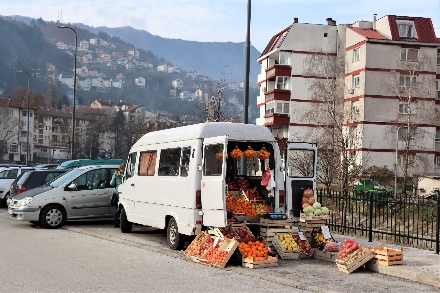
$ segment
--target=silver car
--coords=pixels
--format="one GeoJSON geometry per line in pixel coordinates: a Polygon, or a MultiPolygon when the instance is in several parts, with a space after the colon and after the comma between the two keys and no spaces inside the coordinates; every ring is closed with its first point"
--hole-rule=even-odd
{"type": "Polygon", "coordinates": [[[113,189],[109,184],[112,176],[119,166],[115,165],[106,165],[104,166],[85,166],[74,169],[55,179],[46,186],[41,187],[41,193],[38,193],[38,188],[21,193],[9,201],[8,212],[10,218],[15,220],[26,221],[40,225],[45,228],[58,228],[62,226],[66,220],[77,219],[94,218],[113,217],[113,206],[109,206],[113,189]]]}

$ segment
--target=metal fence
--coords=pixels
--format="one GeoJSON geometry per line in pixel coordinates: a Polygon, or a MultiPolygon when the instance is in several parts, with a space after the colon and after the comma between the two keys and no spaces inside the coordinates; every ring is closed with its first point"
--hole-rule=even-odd
{"type": "Polygon", "coordinates": [[[439,222],[440,204],[439,199],[431,199],[417,198],[405,196],[399,196],[395,199],[391,197],[377,197],[370,193],[366,193],[356,194],[351,192],[345,196],[336,191],[324,192],[322,189],[318,191],[318,201],[324,206],[328,207],[332,212],[327,223],[331,230],[338,234],[349,235],[368,238],[370,241],[375,240],[432,250],[439,254],[439,222]]]}

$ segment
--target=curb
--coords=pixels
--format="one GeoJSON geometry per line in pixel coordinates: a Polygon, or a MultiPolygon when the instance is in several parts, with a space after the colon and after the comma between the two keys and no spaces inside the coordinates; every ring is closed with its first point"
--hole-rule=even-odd
{"type": "MultiPolygon", "coordinates": [[[[147,244],[143,244],[133,241],[127,240],[112,236],[100,233],[92,232],[85,230],[77,228],[62,227],[62,229],[81,234],[97,238],[138,248],[187,261],[191,261],[180,252],[164,250],[164,249],[155,247],[147,244]]],[[[315,286],[284,278],[261,273],[256,270],[247,269],[240,267],[229,267],[223,270],[234,272],[251,277],[257,278],[271,282],[311,292],[319,293],[323,292],[324,288],[315,286]]],[[[338,293],[337,291],[333,291],[328,289],[324,289],[326,293],[338,293]]]]}

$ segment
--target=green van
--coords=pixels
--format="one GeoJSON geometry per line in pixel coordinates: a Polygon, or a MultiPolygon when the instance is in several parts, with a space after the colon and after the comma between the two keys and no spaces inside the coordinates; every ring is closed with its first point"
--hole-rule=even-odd
{"type": "Polygon", "coordinates": [[[76,160],[72,160],[66,161],[61,164],[56,168],[59,169],[71,169],[84,166],[95,165],[118,165],[122,163],[126,164],[126,160],[120,159],[100,159],[96,160],[88,159],[78,159],[76,160]]]}

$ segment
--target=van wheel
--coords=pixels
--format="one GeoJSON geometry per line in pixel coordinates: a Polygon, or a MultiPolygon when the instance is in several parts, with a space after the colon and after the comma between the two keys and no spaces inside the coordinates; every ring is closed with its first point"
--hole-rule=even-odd
{"type": "Polygon", "coordinates": [[[131,232],[132,228],[132,222],[129,222],[126,215],[125,208],[122,208],[120,216],[120,224],[121,232],[126,233],[127,233],[131,232]]]}
{"type": "Polygon", "coordinates": [[[65,223],[66,219],[66,213],[64,209],[57,205],[49,205],[42,210],[40,214],[40,221],[43,228],[49,229],[53,229],[60,228],[65,223]]]}
{"type": "Polygon", "coordinates": [[[185,243],[184,236],[178,232],[178,227],[175,219],[171,218],[168,223],[167,230],[167,240],[171,249],[175,250],[179,250],[182,249],[185,243]]]}

